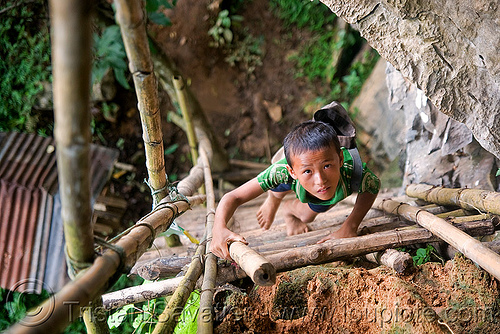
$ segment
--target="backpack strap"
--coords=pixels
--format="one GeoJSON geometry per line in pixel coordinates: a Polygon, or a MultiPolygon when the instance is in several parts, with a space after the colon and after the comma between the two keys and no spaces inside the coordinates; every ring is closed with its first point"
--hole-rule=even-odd
{"type": "Polygon", "coordinates": [[[362,161],[359,152],[357,148],[352,148],[347,150],[350,154],[353,160],[353,173],[351,179],[351,188],[352,192],[357,192],[359,191],[362,179],[362,171],[363,173],[362,161]]]}

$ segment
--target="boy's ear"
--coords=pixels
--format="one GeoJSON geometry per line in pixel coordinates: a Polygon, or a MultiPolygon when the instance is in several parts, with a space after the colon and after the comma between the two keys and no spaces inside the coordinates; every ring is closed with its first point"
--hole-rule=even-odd
{"type": "Polygon", "coordinates": [[[297,179],[297,177],[293,169],[290,165],[287,164],[286,167],[289,173],[293,179],[297,179]]]}
{"type": "Polygon", "coordinates": [[[343,151],[341,149],[339,154],[340,160],[340,166],[342,166],[344,161],[343,151]]]}

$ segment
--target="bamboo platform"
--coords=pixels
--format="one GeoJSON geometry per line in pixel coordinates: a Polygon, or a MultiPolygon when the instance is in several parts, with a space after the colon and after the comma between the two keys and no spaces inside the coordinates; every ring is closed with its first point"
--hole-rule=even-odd
{"type": "MultiPolygon", "coordinates": [[[[313,222],[309,224],[310,231],[301,235],[287,236],[283,216],[282,205],[277,212],[274,223],[269,230],[262,230],[257,223],[256,214],[266,195],[264,194],[237,209],[234,215],[234,224],[229,228],[245,237],[251,247],[266,256],[285,251],[290,251],[296,248],[313,245],[325,236],[339,228],[352,210],[356,195],[351,196],[338,204],[327,212],[320,213],[313,222]]],[[[358,230],[358,235],[362,236],[391,231],[396,231],[411,227],[418,227],[416,223],[385,213],[381,210],[372,208],[365,217],[358,230]]],[[[183,260],[191,257],[196,249],[196,245],[192,244],[187,237],[181,237],[182,246],[170,248],[165,244],[164,239],[160,236],[155,241],[155,247],[143,255],[132,270],[132,273],[137,273],[137,268],[155,259],[173,257],[183,260]]],[[[205,231],[206,207],[195,207],[176,219],[176,222],[200,241],[205,231]]],[[[430,212],[445,217],[454,215],[454,208],[435,205],[426,205],[421,201],[417,204],[416,199],[404,196],[398,197],[397,190],[380,193],[378,198],[394,198],[430,212]]],[[[494,232],[489,224],[482,226],[470,225],[469,229],[477,229],[476,234],[490,234],[494,232]]],[[[363,258],[380,264],[382,253],[373,255],[363,258]]],[[[294,195],[286,196],[284,201],[292,199],[294,195]]]]}

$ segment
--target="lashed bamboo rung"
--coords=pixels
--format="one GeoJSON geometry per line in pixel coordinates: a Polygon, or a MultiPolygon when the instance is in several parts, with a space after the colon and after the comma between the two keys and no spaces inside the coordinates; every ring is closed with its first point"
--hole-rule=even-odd
{"type": "Polygon", "coordinates": [[[500,214],[500,193],[485,190],[464,188],[456,189],[440,187],[436,187],[431,185],[421,184],[412,184],[407,187],[406,194],[409,196],[422,199],[426,201],[442,205],[452,205],[460,207],[466,210],[476,210],[482,212],[497,214],[500,214]]]}

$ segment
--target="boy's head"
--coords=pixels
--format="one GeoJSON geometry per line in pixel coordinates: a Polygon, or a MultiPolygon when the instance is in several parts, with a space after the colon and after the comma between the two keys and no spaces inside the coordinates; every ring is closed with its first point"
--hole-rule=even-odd
{"type": "Polygon", "coordinates": [[[331,147],[334,148],[337,153],[340,154],[340,143],[337,134],[332,126],[320,121],[306,121],[296,126],[284,139],[284,153],[288,164],[292,167],[292,157],[300,154],[306,151],[316,151],[322,149],[331,147]]]}
{"type": "Polygon", "coordinates": [[[287,136],[284,141],[284,150],[286,159],[288,164],[287,168],[292,178],[296,179],[309,194],[322,200],[329,200],[335,195],[337,186],[340,179],[340,168],[343,162],[343,157],[337,135],[332,127],[322,122],[313,121],[309,121],[301,124],[294,128],[287,136]]]}

